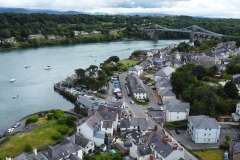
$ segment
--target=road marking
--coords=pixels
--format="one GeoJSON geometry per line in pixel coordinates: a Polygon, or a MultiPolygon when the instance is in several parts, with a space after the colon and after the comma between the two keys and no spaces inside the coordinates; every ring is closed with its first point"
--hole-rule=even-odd
{"type": "Polygon", "coordinates": [[[237,133],[233,130],[235,129],[232,129],[234,134],[235,133],[237,133]]]}
{"type": "Polygon", "coordinates": [[[231,133],[228,129],[226,130],[230,133],[231,133]]]}
{"type": "Polygon", "coordinates": [[[193,149],[189,146],[188,144],[189,149],[193,149]]]}
{"type": "Polygon", "coordinates": [[[225,133],[224,129],[222,129],[223,133],[225,133]]]}

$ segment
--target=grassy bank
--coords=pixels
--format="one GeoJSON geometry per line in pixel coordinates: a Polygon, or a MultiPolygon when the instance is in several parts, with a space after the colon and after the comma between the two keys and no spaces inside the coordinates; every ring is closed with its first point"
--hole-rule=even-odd
{"type": "Polygon", "coordinates": [[[204,150],[194,150],[193,152],[204,160],[223,160],[223,152],[221,150],[217,150],[213,149],[208,150],[202,149],[204,150]]]}
{"type": "Polygon", "coordinates": [[[137,65],[140,61],[138,60],[133,60],[128,59],[118,62],[121,63],[124,65],[123,68],[126,67],[128,68],[129,67],[137,65]]]}

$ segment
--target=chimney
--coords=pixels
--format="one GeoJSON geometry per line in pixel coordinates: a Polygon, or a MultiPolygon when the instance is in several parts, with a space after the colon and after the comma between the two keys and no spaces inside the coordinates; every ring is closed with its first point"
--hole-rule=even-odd
{"type": "Polygon", "coordinates": [[[150,156],[150,160],[154,160],[154,158],[152,154],[150,156]]]}
{"type": "Polygon", "coordinates": [[[163,142],[165,143],[168,142],[168,136],[163,136],[162,141],[163,142]]]}
{"type": "Polygon", "coordinates": [[[11,160],[11,157],[7,155],[6,158],[6,160],[11,160]]]}
{"type": "Polygon", "coordinates": [[[37,155],[37,148],[35,147],[34,146],[33,151],[34,155],[37,155]]]}
{"type": "Polygon", "coordinates": [[[178,146],[178,144],[174,144],[173,146],[173,150],[177,150],[178,146]]]}
{"type": "Polygon", "coordinates": [[[157,131],[157,125],[154,126],[154,131],[157,131]]]}

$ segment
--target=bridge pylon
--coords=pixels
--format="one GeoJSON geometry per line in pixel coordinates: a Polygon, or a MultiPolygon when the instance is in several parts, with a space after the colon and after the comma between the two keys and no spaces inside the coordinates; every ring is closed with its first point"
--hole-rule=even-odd
{"type": "Polygon", "coordinates": [[[152,31],[151,30],[148,34],[151,40],[159,40],[159,32],[156,30],[152,31]]]}

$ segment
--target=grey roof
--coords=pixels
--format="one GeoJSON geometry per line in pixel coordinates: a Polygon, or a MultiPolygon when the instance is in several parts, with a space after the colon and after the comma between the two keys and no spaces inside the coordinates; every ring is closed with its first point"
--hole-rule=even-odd
{"type": "Polygon", "coordinates": [[[175,70],[174,68],[170,67],[165,67],[163,68],[156,73],[155,76],[167,77],[171,75],[175,70]]]}
{"type": "Polygon", "coordinates": [[[101,143],[100,148],[102,148],[106,147],[106,144],[102,144],[101,143]]]}
{"type": "Polygon", "coordinates": [[[92,104],[96,104],[100,102],[101,101],[95,98],[89,98],[85,96],[80,96],[77,100],[78,102],[89,108],[90,108],[94,105],[92,104]]]}
{"type": "Polygon", "coordinates": [[[215,129],[219,128],[220,126],[219,122],[214,118],[211,118],[207,116],[203,115],[200,115],[196,116],[189,116],[188,120],[193,123],[192,124],[192,125],[197,128],[200,129],[204,129],[208,128],[215,129]]]}
{"type": "Polygon", "coordinates": [[[234,74],[233,76],[232,74],[232,79],[239,78],[240,76],[240,74],[234,74]]]}
{"type": "Polygon", "coordinates": [[[19,154],[16,158],[15,156],[14,160],[34,160],[34,158],[28,154],[26,153],[23,153],[19,154]]]}
{"type": "Polygon", "coordinates": [[[71,154],[76,152],[82,149],[80,148],[82,147],[80,147],[75,144],[74,144],[69,140],[65,138],[59,145],[52,147],[48,145],[46,145],[44,149],[43,149],[41,153],[46,157],[48,158],[46,159],[53,160],[60,159],[70,155],[71,154]]]}
{"type": "Polygon", "coordinates": [[[96,125],[102,121],[98,118],[98,117],[92,116],[86,120],[85,123],[93,130],[94,130],[96,125]]]}
{"type": "Polygon", "coordinates": [[[128,70],[129,71],[138,71],[144,68],[138,65],[137,65],[133,67],[129,67],[128,70]]]}
{"type": "Polygon", "coordinates": [[[172,86],[169,81],[165,80],[167,81],[156,82],[158,83],[160,87],[163,87],[168,88],[166,87],[170,88],[172,87],[172,86]]]}
{"type": "Polygon", "coordinates": [[[77,154],[72,154],[68,157],[63,159],[64,160],[83,160],[76,155],[77,154]]]}
{"type": "Polygon", "coordinates": [[[114,121],[104,121],[103,124],[102,128],[112,128],[113,122],[114,121]]]}
{"type": "Polygon", "coordinates": [[[236,154],[240,153],[240,142],[231,142],[231,146],[234,154],[236,154]]]}
{"type": "Polygon", "coordinates": [[[164,103],[166,106],[166,110],[168,110],[170,112],[187,112],[187,108],[188,109],[190,108],[190,104],[188,103],[181,102],[180,100],[174,99],[170,99],[169,101],[165,101],[164,103]]]}
{"type": "Polygon", "coordinates": [[[128,77],[130,84],[131,89],[133,93],[147,93],[147,89],[146,91],[144,84],[143,83],[139,78],[139,77],[134,74],[128,74],[128,77]]]}
{"type": "Polygon", "coordinates": [[[157,77],[157,82],[167,81],[169,80],[165,77],[159,77],[158,79],[157,77]]]}
{"type": "Polygon", "coordinates": [[[128,150],[126,148],[119,143],[118,142],[113,145],[119,150],[122,151],[128,150]]]}
{"type": "Polygon", "coordinates": [[[151,154],[151,150],[149,146],[147,145],[140,145],[138,146],[137,147],[137,153],[139,156],[143,156],[151,154]]]}
{"type": "Polygon", "coordinates": [[[129,119],[124,119],[120,121],[120,128],[129,128],[130,127],[130,123],[129,119]]]}
{"type": "Polygon", "coordinates": [[[176,96],[170,89],[166,88],[162,90],[161,91],[162,96],[176,96]]]}
{"type": "Polygon", "coordinates": [[[102,120],[107,121],[115,121],[117,117],[117,113],[112,111],[113,112],[100,111],[96,111],[94,116],[97,117],[102,120]]]}
{"type": "Polygon", "coordinates": [[[121,116],[122,110],[122,109],[118,107],[114,107],[103,105],[99,105],[98,109],[96,110],[99,111],[105,111],[112,112],[110,111],[117,112],[119,116],[120,114],[121,116]]]}
{"type": "Polygon", "coordinates": [[[90,141],[90,140],[81,135],[74,135],[70,137],[73,142],[79,146],[80,146],[84,148],[85,148],[90,141]]]}
{"type": "Polygon", "coordinates": [[[139,126],[140,128],[140,130],[145,130],[143,129],[147,130],[148,128],[148,124],[146,118],[131,118],[130,120],[129,118],[130,124],[130,126],[139,126]]]}

